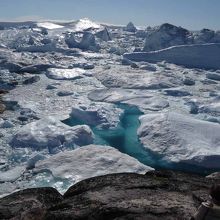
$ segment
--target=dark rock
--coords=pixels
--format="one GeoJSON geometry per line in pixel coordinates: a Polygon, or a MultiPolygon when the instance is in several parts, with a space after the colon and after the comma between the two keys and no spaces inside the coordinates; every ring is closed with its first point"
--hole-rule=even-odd
{"type": "Polygon", "coordinates": [[[213,182],[220,183],[219,179],[206,178],[198,175],[165,170],[153,171],[149,172],[144,175],[129,173],[113,174],[91,178],[80,182],[69,188],[63,197],[54,189],[50,188],[29,189],[21,191],[0,199],[0,218],[3,219],[58,219],[60,220],[65,219],[73,220],[84,219],[116,219],[120,220],[131,219],[146,219],[155,220],[163,218],[163,220],[182,220],[189,219],[194,214],[201,202],[207,200],[209,188],[213,182]]]}
{"type": "Polygon", "coordinates": [[[38,219],[42,219],[45,214],[47,209],[48,209],[55,204],[62,201],[62,197],[58,192],[58,191],[52,188],[35,188],[31,189],[28,189],[17,192],[5,197],[1,199],[0,200],[0,219],[38,219]]]}

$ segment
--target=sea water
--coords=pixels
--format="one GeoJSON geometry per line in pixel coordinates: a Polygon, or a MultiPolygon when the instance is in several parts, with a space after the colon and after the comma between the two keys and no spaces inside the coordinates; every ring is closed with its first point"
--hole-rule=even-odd
{"type": "MultiPolygon", "coordinates": [[[[203,168],[194,165],[190,165],[185,163],[173,163],[169,161],[164,160],[161,155],[153,152],[147,148],[143,146],[138,138],[137,131],[140,125],[139,117],[143,114],[137,107],[133,106],[124,105],[120,104],[119,107],[125,111],[120,118],[120,122],[116,128],[108,129],[102,129],[95,127],[90,126],[95,136],[94,144],[113,147],[117,149],[121,152],[129,155],[135,158],[142,163],[149,166],[153,167],[157,169],[167,169],[184,171],[203,174],[205,175],[214,171],[212,170],[207,170],[203,168]]],[[[62,122],[70,126],[73,126],[81,124],[85,124],[86,122],[80,121],[76,118],[70,118],[62,122]]]]}

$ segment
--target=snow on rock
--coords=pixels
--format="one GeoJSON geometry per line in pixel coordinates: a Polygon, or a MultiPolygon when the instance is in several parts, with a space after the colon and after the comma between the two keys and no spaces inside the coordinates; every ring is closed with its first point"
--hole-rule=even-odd
{"type": "Polygon", "coordinates": [[[176,45],[180,45],[187,44],[189,40],[188,40],[190,33],[189,31],[181,27],[179,27],[166,23],[160,26],[155,28],[148,32],[145,40],[144,51],[153,51],[166,48],[172,46],[176,45]]]}
{"type": "Polygon", "coordinates": [[[136,32],[137,30],[133,23],[131,22],[130,21],[124,29],[124,31],[132,32],[136,32]]]}
{"type": "Polygon", "coordinates": [[[93,143],[93,133],[87,125],[82,125],[78,126],[70,127],[64,124],[58,120],[50,116],[49,117],[41,119],[35,122],[30,123],[22,127],[12,138],[10,145],[15,148],[19,147],[23,148],[25,147],[29,147],[33,148],[37,150],[46,149],[48,148],[49,152],[52,152],[54,149],[62,147],[72,147],[85,145],[93,143]]]}
{"type": "Polygon", "coordinates": [[[148,114],[140,117],[141,124],[138,130],[138,135],[144,147],[149,149],[161,155],[166,159],[175,162],[184,162],[201,166],[218,169],[220,168],[219,159],[220,161],[220,140],[219,136],[220,132],[220,125],[215,123],[205,121],[196,119],[192,117],[173,112],[168,113],[148,114]]]}
{"type": "Polygon", "coordinates": [[[50,22],[41,22],[37,23],[37,26],[40,27],[45,28],[50,30],[53,29],[63,28],[63,26],[50,22]]]}
{"type": "Polygon", "coordinates": [[[146,166],[142,164],[137,160],[127,155],[120,152],[116,149],[111,147],[105,146],[93,145],[89,145],[70,151],[61,152],[49,158],[42,161],[37,162],[35,166],[34,172],[38,173],[46,170],[52,173],[55,178],[69,179],[72,184],[80,181],[84,179],[96,176],[103,175],[111,173],[134,172],[143,174],[150,170],[153,170],[153,168],[146,166]]]}
{"type": "Polygon", "coordinates": [[[193,68],[216,69],[220,69],[220,44],[216,43],[212,43],[210,44],[185,45],[177,46],[175,46],[165,49],[152,52],[144,52],[128,53],[124,54],[124,58],[134,61],[158,62],[165,60],[166,62],[173,63],[177,65],[182,65],[189,68],[193,68]]]}
{"type": "Polygon", "coordinates": [[[66,69],[49,68],[46,73],[46,76],[49,78],[57,80],[71,80],[78,79],[83,77],[83,75],[86,71],[80,68],[66,69]]]}

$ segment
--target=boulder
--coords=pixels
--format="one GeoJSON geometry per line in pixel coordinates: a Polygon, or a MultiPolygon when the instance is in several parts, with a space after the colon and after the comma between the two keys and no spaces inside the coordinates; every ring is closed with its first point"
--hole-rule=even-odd
{"type": "Polygon", "coordinates": [[[111,174],[92,178],[84,180],[74,185],[62,196],[54,188],[39,188],[22,190],[0,199],[0,219],[61,219],[79,220],[82,219],[116,219],[120,220],[131,219],[146,219],[159,220],[162,218],[165,220],[182,220],[189,219],[193,216],[200,204],[208,199],[209,192],[209,188],[214,181],[219,184],[219,180],[214,180],[197,175],[165,170],[161,171],[151,171],[144,175],[129,173],[111,174]]]}

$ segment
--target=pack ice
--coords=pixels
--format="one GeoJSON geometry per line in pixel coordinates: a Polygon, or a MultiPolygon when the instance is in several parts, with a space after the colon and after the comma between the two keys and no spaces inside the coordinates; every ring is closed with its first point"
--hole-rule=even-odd
{"type": "Polygon", "coordinates": [[[142,143],[143,143],[144,147],[148,148],[155,152],[160,154],[168,160],[176,162],[184,162],[199,165],[204,167],[211,168],[220,169],[219,159],[220,161],[220,125],[206,121],[195,119],[192,117],[177,113],[173,112],[169,113],[161,113],[144,115],[140,119],[141,124],[138,130],[138,134],[142,143]]]}
{"type": "Polygon", "coordinates": [[[35,122],[30,123],[22,127],[12,138],[10,145],[13,147],[24,147],[22,148],[28,147],[33,148],[37,150],[45,149],[45,148],[49,150],[49,152],[53,152],[54,149],[64,147],[70,147],[75,148],[73,147],[80,146],[90,144],[93,142],[93,135],[91,129],[86,125],[82,125],[71,127],[66,125],[52,117],[48,117],[39,120],[35,122]]]}

